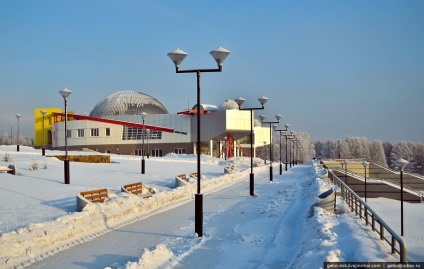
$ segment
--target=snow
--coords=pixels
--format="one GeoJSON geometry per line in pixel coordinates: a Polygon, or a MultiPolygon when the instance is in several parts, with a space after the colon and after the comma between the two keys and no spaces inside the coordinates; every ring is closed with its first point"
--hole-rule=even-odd
{"type": "MultiPolygon", "coordinates": [[[[263,161],[255,158],[255,197],[250,197],[248,186],[250,167],[250,158],[231,158],[226,161],[202,155],[202,192],[204,196],[204,235],[198,238],[194,233],[194,222],[193,197],[196,192],[196,184],[175,188],[175,175],[196,173],[196,156],[171,154],[161,158],[150,158],[146,160],[146,175],[140,175],[140,157],[134,156],[111,155],[111,164],[71,163],[71,184],[63,185],[63,163],[55,158],[42,156],[40,150],[21,146],[18,153],[15,146],[0,146],[0,166],[16,165],[20,174],[16,176],[0,172],[0,268],[11,268],[30,265],[34,268],[54,268],[60,262],[63,268],[86,268],[83,255],[108,256],[107,260],[96,260],[95,268],[321,268],[324,261],[398,261],[400,257],[391,254],[390,247],[349,211],[339,197],[337,203],[340,214],[333,214],[319,207],[313,207],[319,200],[318,195],[334,186],[323,178],[323,171],[313,163],[298,165],[280,175],[274,166],[274,183],[269,183],[269,167],[263,165],[263,161]],[[97,188],[107,188],[114,193],[107,202],[100,204],[89,204],[80,212],[76,212],[76,193],[97,188]],[[158,192],[152,198],[146,199],[120,192],[120,186],[140,181],[158,192]],[[142,222],[145,229],[142,246],[131,234],[125,238],[121,229],[128,230],[142,222]],[[112,255],[118,240],[135,241],[127,245],[132,249],[120,249],[129,255],[112,255]],[[63,259],[56,260],[49,266],[49,261],[63,255],[74,262],[69,267],[63,259]],[[106,238],[110,246],[88,244],[101,238],[106,238]],[[224,175],[224,167],[234,165],[238,172],[224,175]],[[153,231],[160,222],[161,236],[153,231]],[[2,160],[6,153],[12,158],[9,163],[2,160]],[[31,169],[34,163],[38,164],[38,169],[31,169]],[[163,213],[161,221],[154,219],[163,213]],[[84,249],[83,254],[76,249],[84,249]]],[[[420,225],[424,222],[423,210],[424,204],[405,204],[405,237],[408,261],[424,261],[424,231],[420,225]]],[[[400,233],[400,202],[388,199],[368,199],[371,206],[396,232],[400,233]]],[[[46,150],[46,155],[59,155],[64,153],[46,150]]],[[[75,155],[94,154],[85,152],[68,152],[75,155]]]]}

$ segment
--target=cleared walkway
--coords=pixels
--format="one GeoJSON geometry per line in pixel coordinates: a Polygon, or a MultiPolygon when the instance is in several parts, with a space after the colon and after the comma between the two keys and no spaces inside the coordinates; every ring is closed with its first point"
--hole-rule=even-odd
{"type": "Polygon", "coordinates": [[[56,254],[30,266],[30,268],[99,268],[123,266],[129,261],[137,261],[145,248],[150,248],[163,243],[177,255],[188,252],[184,247],[189,248],[195,243],[195,249],[188,251],[190,255],[182,255],[175,268],[204,268],[212,264],[224,267],[234,264],[230,251],[227,258],[225,249],[218,250],[223,240],[228,242],[232,240],[237,241],[244,235],[236,232],[237,227],[254,225],[254,219],[266,218],[270,226],[255,228],[259,242],[254,251],[263,252],[256,258],[250,257],[246,264],[253,264],[257,267],[269,268],[290,263],[299,244],[292,244],[300,240],[301,231],[292,233],[288,233],[283,227],[301,228],[308,212],[309,206],[304,206],[305,203],[313,203],[314,199],[310,192],[316,192],[316,187],[311,181],[314,177],[305,177],[301,180],[284,180],[290,177],[298,177],[310,168],[306,166],[299,166],[283,176],[274,174],[274,184],[269,184],[269,171],[255,174],[255,190],[258,196],[254,197],[249,196],[249,182],[248,178],[237,184],[214,193],[205,194],[204,201],[204,237],[200,239],[194,237],[194,205],[193,201],[134,223],[112,231],[104,235],[56,254]],[[281,256],[281,247],[285,248],[285,255],[281,256]],[[285,246],[281,246],[281,242],[287,242],[285,246]],[[180,249],[184,249],[184,253],[178,253],[180,249]],[[275,261],[275,256],[280,256],[279,260],[275,261]],[[274,198],[270,204],[270,197],[274,198]]]}

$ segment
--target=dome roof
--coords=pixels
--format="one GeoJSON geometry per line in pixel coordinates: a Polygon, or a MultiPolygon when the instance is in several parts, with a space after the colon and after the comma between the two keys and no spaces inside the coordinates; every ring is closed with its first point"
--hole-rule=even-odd
{"type": "MultiPolygon", "coordinates": [[[[200,110],[204,110],[208,112],[215,112],[219,109],[214,105],[210,104],[200,104],[200,110]]],[[[192,110],[197,110],[197,104],[195,104],[192,108],[192,110]]]]}
{"type": "Polygon", "coordinates": [[[90,116],[98,117],[120,115],[137,115],[143,112],[150,114],[169,114],[168,110],[157,100],[151,96],[143,93],[132,91],[119,91],[109,95],[100,100],[90,113],[90,116]]]}
{"type": "Polygon", "coordinates": [[[254,119],[254,126],[257,127],[262,125],[262,122],[258,119],[254,119]]]}
{"type": "Polygon", "coordinates": [[[225,101],[220,105],[219,110],[226,110],[235,109],[239,109],[239,107],[237,103],[233,100],[227,100],[225,101]]]}

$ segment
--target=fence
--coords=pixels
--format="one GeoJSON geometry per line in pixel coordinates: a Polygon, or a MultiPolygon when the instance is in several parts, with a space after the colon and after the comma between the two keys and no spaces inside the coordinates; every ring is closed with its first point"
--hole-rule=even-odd
{"type": "Polygon", "coordinates": [[[405,263],[406,261],[406,248],[404,240],[391,229],[370,207],[350,188],[339,178],[330,170],[324,165],[324,166],[328,171],[328,175],[331,181],[338,186],[341,190],[341,195],[351,209],[351,212],[355,212],[356,215],[360,217],[360,219],[364,219],[367,225],[371,224],[372,230],[380,235],[380,239],[388,243],[391,247],[392,254],[397,253],[400,257],[400,262],[405,263]],[[385,235],[387,231],[389,235],[385,235]]]}

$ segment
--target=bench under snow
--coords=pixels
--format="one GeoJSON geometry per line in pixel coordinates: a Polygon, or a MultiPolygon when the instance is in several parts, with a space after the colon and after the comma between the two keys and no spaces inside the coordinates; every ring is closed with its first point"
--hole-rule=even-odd
{"type": "Polygon", "coordinates": [[[105,188],[101,189],[99,189],[88,191],[81,192],[77,194],[77,211],[81,212],[82,210],[87,204],[92,203],[102,203],[108,200],[112,193],[111,191],[105,188]]]}
{"type": "Polygon", "coordinates": [[[152,197],[152,193],[149,192],[148,188],[144,187],[146,186],[141,183],[143,182],[137,182],[135,183],[129,184],[122,186],[121,187],[121,191],[124,192],[130,193],[136,195],[137,195],[143,198],[147,198],[152,197]]]}

